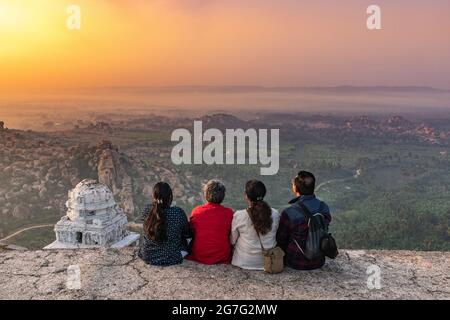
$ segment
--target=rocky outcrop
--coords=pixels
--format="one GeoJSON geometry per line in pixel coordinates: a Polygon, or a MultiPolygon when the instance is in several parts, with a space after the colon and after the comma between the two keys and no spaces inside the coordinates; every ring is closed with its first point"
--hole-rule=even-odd
{"type": "Polygon", "coordinates": [[[132,180],[122,165],[120,159],[120,155],[117,148],[108,140],[103,140],[98,144],[96,153],[99,182],[105,184],[112,190],[115,197],[121,204],[126,214],[130,217],[134,217],[135,207],[133,197],[133,185],[132,180]]]}
{"type": "Polygon", "coordinates": [[[206,266],[191,262],[185,262],[181,265],[169,267],[148,266],[138,258],[134,249],[129,248],[120,250],[107,249],[68,251],[0,251],[0,299],[253,299],[450,299],[450,253],[434,252],[388,251],[342,251],[337,260],[329,261],[321,270],[307,271],[297,271],[289,269],[278,275],[271,275],[256,271],[246,271],[227,265],[206,266]],[[76,290],[67,286],[69,265],[80,269],[81,288],[76,290]],[[368,278],[373,274],[374,266],[380,267],[380,289],[368,285],[368,278]]]}
{"type": "Polygon", "coordinates": [[[174,169],[164,160],[159,160],[149,163],[141,160],[158,156],[148,151],[159,153],[158,148],[151,148],[146,144],[138,147],[136,151],[132,148],[123,153],[108,140],[102,140],[94,145],[89,141],[75,142],[66,136],[59,136],[54,139],[52,134],[27,131],[7,130],[5,128],[0,135],[0,202],[2,206],[0,210],[0,235],[6,236],[15,230],[9,227],[10,221],[24,221],[24,224],[32,224],[31,220],[43,216],[54,216],[55,221],[66,212],[67,192],[85,178],[95,179],[107,185],[113,192],[116,200],[126,213],[131,222],[145,204],[151,202],[152,187],[156,182],[163,180],[171,183],[174,187],[174,196],[182,203],[194,204],[193,191],[192,182],[174,169]]]}

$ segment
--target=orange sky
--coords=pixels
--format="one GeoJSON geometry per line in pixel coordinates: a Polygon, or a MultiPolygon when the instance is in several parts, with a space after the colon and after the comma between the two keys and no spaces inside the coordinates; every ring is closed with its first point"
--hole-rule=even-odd
{"type": "Polygon", "coordinates": [[[424,85],[450,89],[450,18],[450,4],[449,0],[421,1],[412,0],[380,1],[349,0],[345,1],[265,0],[74,0],[0,0],[0,92],[49,91],[66,88],[118,86],[217,85],[315,86],[327,85],[424,85]],[[383,31],[370,31],[366,29],[366,7],[374,3],[381,5],[383,31]],[[66,27],[66,6],[73,3],[80,5],[82,12],[82,24],[80,31],[69,31],[66,27]]]}

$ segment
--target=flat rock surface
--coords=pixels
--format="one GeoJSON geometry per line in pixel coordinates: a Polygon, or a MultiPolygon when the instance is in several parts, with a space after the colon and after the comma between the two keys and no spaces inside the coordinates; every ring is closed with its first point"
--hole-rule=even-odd
{"type": "Polygon", "coordinates": [[[0,250],[0,299],[211,299],[450,299],[450,252],[380,251],[362,251],[342,250],[337,260],[328,260],[323,269],[311,271],[301,271],[286,269],[282,274],[272,275],[257,271],[247,271],[228,265],[207,266],[187,261],[180,265],[168,267],[159,267],[147,265],[137,257],[135,249],[96,249],[49,251],[30,251],[0,250]],[[74,288],[73,273],[69,272],[74,268],[80,271],[80,288],[74,288]],[[381,289],[373,288],[376,283],[369,278],[375,274],[379,266],[381,289]]]}

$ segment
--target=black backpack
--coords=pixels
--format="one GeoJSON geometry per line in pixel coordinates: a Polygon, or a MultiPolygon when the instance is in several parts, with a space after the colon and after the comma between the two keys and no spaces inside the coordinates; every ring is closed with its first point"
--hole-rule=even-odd
{"type": "Polygon", "coordinates": [[[332,236],[328,231],[328,227],[325,221],[324,216],[320,213],[312,214],[309,210],[302,202],[297,202],[308,220],[308,231],[305,249],[303,250],[295,239],[293,240],[299,249],[308,260],[312,260],[320,258],[324,256],[334,259],[338,254],[338,250],[335,239],[332,236]]]}

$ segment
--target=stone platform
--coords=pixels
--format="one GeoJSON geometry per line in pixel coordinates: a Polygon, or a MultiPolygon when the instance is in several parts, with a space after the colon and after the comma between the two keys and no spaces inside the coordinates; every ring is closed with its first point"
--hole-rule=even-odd
{"type": "Polygon", "coordinates": [[[0,250],[0,299],[253,299],[450,299],[450,252],[380,251],[362,251],[342,250],[337,260],[329,261],[321,270],[307,271],[299,271],[287,269],[282,274],[272,275],[257,271],[247,271],[228,265],[207,266],[187,261],[180,265],[168,267],[148,266],[136,256],[136,249],[126,248],[121,250],[113,249],[22,251],[0,250]],[[371,289],[367,282],[373,266],[379,266],[381,289],[371,289]],[[68,288],[69,269],[76,267],[80,273],[80,289],[68,288]]]}
{"type": "MultiPolygon", "coordinates": [[[[63,243],[56,240],[52,243],[43,248],[44,250],[67,249],[93,249],[98,248],[101,246],[95,245],[74,244],[68,243],[63,243]]],[[[109,246],[112,248],[119,249],[124,248],[128,246],[136,246],[139,244],[140,234],[134,232],[130,232],[127,236],[119,241],[109,246]]]]}

